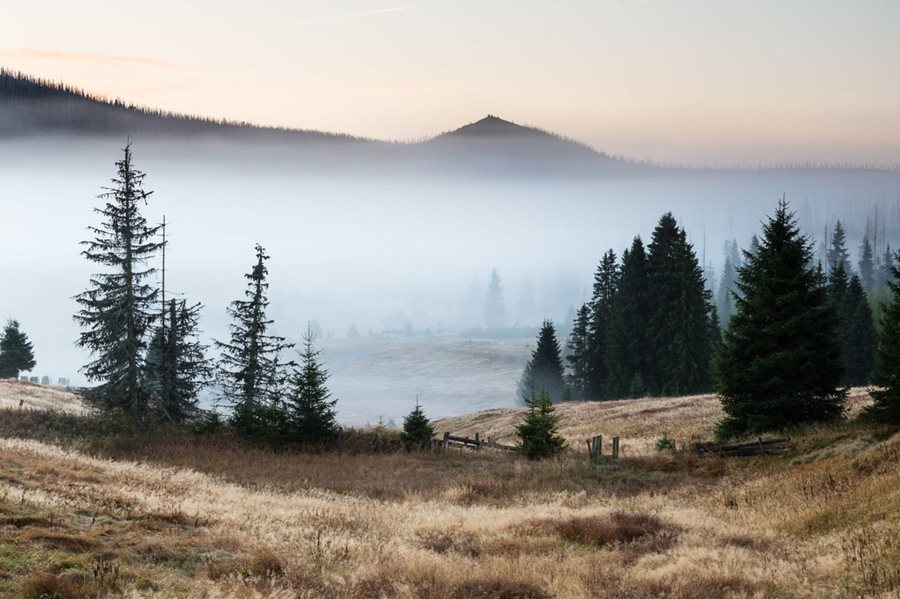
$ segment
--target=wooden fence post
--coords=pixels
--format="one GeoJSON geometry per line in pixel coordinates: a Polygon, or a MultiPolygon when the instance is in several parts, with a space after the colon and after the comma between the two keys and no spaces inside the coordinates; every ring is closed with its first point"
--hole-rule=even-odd
{"type": "Polygon", "coordinates": [[[612,456],[613,459],[617,459],[619,456],[619,446],[620,440],[618,436],[613,437],[612,456]]]}
{"type": "Polygon", "coordinates": [[[449,432],[445,432],[443,438],[443,442],[442,442],[444,450],[446,451],[449,447],[449,432]]]}
{"type": "Polygon", "coordinates": [[[475,446],[476,451],[480,451],[481,445],[480,436],[478,432],[476,432],[475,435],[475,442],[476,448],[475,446]]]}

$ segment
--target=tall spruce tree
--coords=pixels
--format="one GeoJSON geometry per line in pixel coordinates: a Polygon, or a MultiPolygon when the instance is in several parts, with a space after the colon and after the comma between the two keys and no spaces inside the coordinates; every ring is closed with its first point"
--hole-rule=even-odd
{"type": "Polygon", "coordinates": [[[781,428],[812,421],[834,420],[842,416],[845,391],[839,388],[843,368],[836,310],[829,299],[822,275],[810,266],[812,250],[808,239],[800,233],[795,216],[782,199],[775,213],[763,227],[763,240],[757,254],[746,253],[744,265],[740,268],[735,313],[726,331],[717,361],[717,383],[726,417],[719,425],[719,435],[727,437],[781,428]]]}
{"type": "MultiPolygon", "coordinates": [[[[867,411],[878,420],[894,424],[900,424],[900,268],[893,266],[892,277],[885,282],[891,293],[890,300],[882,311],[875,364],[873,383],[879,387],[871,393],[875,403],[867,411]]],[[[900,254],[896,258],[900,262],[900,254]]]]}
{"type": "Polygon", "coordinates": [[[503,329],[506,325],[506,311],[501,280],[496,269],[492,269],[488,287],[485,298],[485,305],[484,309],[485,319],[485,323],[488,329],[503,329]]]}
{"type": "Polygon", "coordinates": [[[868,235],[865,235],[860,248],[859,272],[863,288],[868,295],[872,295],[874,288],[876,279],[875,272],[874,256],[872,247],[869,241],[868,235]]]}
{"type": "MultiPolygon", "coordinates": [[[[755,256],[759,252],[760,246],[760,242],[758,236],[754,234],[751,238],[748,251],[750,255],[755,256]]],[[[739,268],[737,265],[735,268],[739,268]]]]}
{"type": "Polygon", "coordinates": [[[291,374],[287,393],[285,397],[285,405],[287,412],[287,420],[290,424],[290,437],[289,441],[306,445],[322,444],[333,439],[338,433],[335,407],[338,399],[332,399],[326,384],[330,375],[321,362],[321,351],[315,348],[316,337],[309,324],[308,328],[302,339],[302,349],[300,353],[300,361],[291,374]]]}
{"type": "Polygon", "coordinates": [[[590,307],[586,302],[579,309],[573,322],[572,329],[568,343],[569,354],[565,357],[570,369],[567,378],[573,397],[580,400],[586,399],[589,382],[590,363],[589,342],[590,307]]]}
{"type": "Polygon", "coordinates": [[[680,228],[671,213],[663,215],[653,233],[648,254],[648,283],[653,295],[653,308],[649,315],[651,363],[653,367],[646,379],[654,393],[678,395],[706,391],[710,384],[710,365],[712,356],[710,342],[710,292],[705,288],[702,271],[692,246],[688,241],[684,229],[680,228]]]}
{"type": "Polygon", "coordinates": [[[878,270],[878,287],[882,289],[886,288],[890,288],[890,284],[894,278],[893,272],[895,267],[895,261],[894,254],[889,244],[887,244],[881,260],[880,268],[878,270]]]}
{"type": "Polygon", "coordinates": [[[832,234],[830,246],[827,252],[827,271],[829,274],[841,266],[845,274],[849,277],[851,273],[851,268],[849,254],[846,245],[846,236],[844,228],[841,221],[837,221],[832,234]]]}
{"type": "Polygon", "coordinates": [[[842,336],[844,347],[845,373],[844,384],[851,386],[862,386],[868,384],[873,369],[876,338],[873,317],[861,280],[858,275],[854,274],[848,284],[844,298],[841,312],[842,326],[842,336]]]}
{"type": "Polygon", "coordinates": [[[260,244],[255,245],[256,261],[251,271],[244,276],[248,282],[244,300],[234,300],[226,311],[233,321],[230,325],[230,342],[213,341],[221,352],[218,367],[222,399],[233,408],[232,421],[241,433],[248,435],[268,434],[267,427],[269,417],[278,406],[287,374],[286,367],[290,365],[279,361],[280,352],[294,346],[281,337],[268,334],[269,327],[275,322],[267,318],[266,313],[269,303],[266,295],[268,270],[265,263],[269,258],[260,244]]]}
{"type": "Polygon", "coordinates": [[[737,271],[741,264],[740,256],[736,240],[733,240],[725,244],[725,260],[721,279],[716,297],[716,304],[717,310],[722,322],[727,324],[734,310],[734,306],[733,293],[736,287],[737,271]]]}
{"type": "Polygon", "coordinates": [[[606,364],[608,376],[608,394],[610,398],[632,397],[642,395],[644,386],[643,379],[650,370],[648,359],[648,340],[651,334],[647,327],[647,316],[651,309],[651,292],[648,281],[648,265],[646,252],[641,237],[635,237],[630,248],[623,253],[621,271],[611,317],[606,352],[606,364]]]}
{"type": "Polygon", "coordinates": [[[0,379],[7,378],[18,378],[20,372],[32,370],[36,364],[33,351],[33,346],[24,332],[20,329],[20,324],[17,320],[9,319],[6,324],[0,337],[0,379]]]}
{"type": "Polygon", "coordinates": [[[185,300],[179,301],[171,299],[161,325],[157,328],[147,352],[147,377],[153,393],[153,407],[161,419],[178,424],[186,422],[199,415],[198,402],[200,390],[212,383],[214,369],[211,361],[206,356],[207,347],[198,340],[199,313],[202,307],[199,303],[189,306],[185,300]]]}
{"type": "MultiPolygon", "coordinates": [[[[587,395],[589,399],[599,400],[609,398],[607,386],[608,370],[606,357],[609,333],[619,281],[620,271],[615,252],[611,248],[603,256],[595,272],[592,297],[590,303],[591,308],[588,332],[588,350],[589,362],[587,395]]],[[[554,390],[548,389],[552,397],[554,390]]]]}
{"type": "Polygon", "coordinates": [[[161,244],[153,241],[160,227],[149,225],[139,210],[152,192],[143,190],[144,173],[134,169],[130,144],[126,144],[123,159],[116,163],[117,176],[112,179],[113,185],[98,197],[107,201],[105,207],[94,210],[104,218],[99,227],[89,227],[95,238],[81,243],[85,248],[82,253],[88,260],[106,268],[105,272],[93,275],[90,282],[92,287],[75,297],[80,309],[73,317],[84,330],[76,343],[89,350],[93,359],[81,369],[88,380],[99,384],[85,391],[86,399],[103,410],[128,413],[136,420],[143,420],[148,412],[151,396],[144,369],[144,354],[147,344],[147,332],[158,315],[154,309],[158,290],[148,282],[156,270],[146,265],[155,255],[161,244]]]}
{"type": "Polygon", "coordinates": [[[536,347],[533,351],[531,357],[524,370],[519,385],[519,399],[526,403],[533,387],[536,385],[545,390],[553,402],[562,401],[565,396],[565,386],[563,376],[563,367],[560,352],[560,347],[552,321],[545,320],[539,333],[536,347]]]}

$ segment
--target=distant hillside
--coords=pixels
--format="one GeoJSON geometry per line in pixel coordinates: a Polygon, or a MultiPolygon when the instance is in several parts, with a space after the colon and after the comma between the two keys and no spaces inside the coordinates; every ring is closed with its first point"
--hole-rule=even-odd
{"type": "Polygon", "coordinates": [[[219,147],[258,152],[265,146],[277,145],[280,151],[290,149],[287,159],[296,159],[295,152],[304,152],[303,160],[313,159],[320,167],[367,168],[381,171],[396,169],[470,171],[481,174],[505,173],[513,170],[528,173],[588,173],[613,166],[628,166],[632,163],[614,159],[583,144],[536,128],[522,126],[492,115],[426,141],[411,143],[398,143],[372,140],[344,134],[271,127],[172,113],[129,104],[121,100],[108,100],[64,84],[51,82],[8,71],[0,71],[0,138],[24,139],[44,136],[137,138],[143,141],[177,142],[182,146],[188,141],[213,140],[219,147]],[[318,142],[324,142],[337,152],[324,152],[318,142]]]}
{"type": "Polygon", "coordinates": [[[183,136],[222,135],[231,137],[305,140],[366,141],[349,135],[302,130],[256,126],[248,123],[212,119],[157,110],[125,103],[121,100],[108,100],[67,85],[43,80],[0,69],[0,137],[15,137],[54,134],[183,136]]]}

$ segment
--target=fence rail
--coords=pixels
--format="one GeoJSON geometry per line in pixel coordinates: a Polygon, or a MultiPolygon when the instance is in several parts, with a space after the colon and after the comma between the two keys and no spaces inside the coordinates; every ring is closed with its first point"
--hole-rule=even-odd
{"type": "Polygon", "coordinates": [[[459,436],[445,432],[441,441],[442,446],[445,450],[450,447],[459,447],[479,451],[484,448],[501,450],[504,451],[518,452],[519,448],[514,446],[501,444],[494,441],[490,438],[482,439],[479,433],[476,433],[474,438],[459,436]]]}
{"type": "Polygon", "coordinates": [[[705,444],[695,446],[695,451],[702,455],[715,455],[727,457],[745,457],[759,455],[771,455],[783,453],[789,450],[791,446],[789,438],[778,438],[768,439],[758,438],[757,440],[745,442],[721,445],[705,444]]]}

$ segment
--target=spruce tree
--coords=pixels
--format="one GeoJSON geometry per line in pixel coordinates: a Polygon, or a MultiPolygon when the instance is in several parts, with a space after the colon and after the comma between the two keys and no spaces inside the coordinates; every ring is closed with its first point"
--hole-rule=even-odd
{"type": "Polygon", "coordinates": [[[213,366],[205,354],[208,348],[197,340],[199,313],[202,307],[200,303],[189,306],[184,299],[180,302],[170,299],[167,314],[163,316],[163,324],[157,328],[147,352],[147,376],[153,392],[153,406],[160,418],[176,424],[183,424],[199,414],[198,401],[200,391],[212,382],[213,366]]]}
{"type": "Polygon", "coordinates": [[[880,323],[873,381],[879,388],[871,392],[875,403],[867,410],[871,415],[881,421],[900,425],[900,268],[893,266],[892,277],[886,281],[891,294],[889,303],[883,309],[880,323]]]}
{"type": "Polygon", "coordinates": [[[404,418],[403,425],[403,429],[401,433],[401,440],[408,451],[424,449],[429,447],[434,436],[434,429],[419,403],[417,398],[414,409],[404,418]]]}
{"type": "Polygon", "coordinates": [[[288,391],[285,397],[285,406],[287,414],[287,420],[290,424],[290,437],[287,441],[306,445],[322,444],[331,440],[338,434],[335,407],[338,401],[331,398],[331,394],[326,385],[329,374],[320,361],[321,351],[314,348],[316,337],[309,324],[307,331],[302,338],[302,349],[300,353],[300,362],[294,369],[290,377],[288,391]]]}
{"type": "Polygon", "coordinates": [[[653,296],[653,308],[649,315],[648,324],[651,332],[649,342],[652,370],[645,379],[650,381],[653,393],[679,395],[706,391],[709,387],[711,354],[710,337],[710,292],[705,288],[702,271],[692,246],[687,240],[686,232],[679,227],[671,212],[663,215],[653,233],[648,254],[648,284],[653,296]]]}
{"type": "Polygon", "coordinates": [[[148,283],[156,269],[146,265],[155,255],[161,244],[153,241],[160,227],[149,225],[139,210],[152,192],[142,190],[144,174],[134,168],[129,143],[124,149],[124,158],[117,162],[117,176],[112,179],[113,185],[98,197],[107,201],[105,207],[94,210],[104,218],[100,226],[89,228],[95,238],[81,243],[86,247],[81,253],[89,260],[105,268],[105,272],[93,275],[90,288],[77,296],[76,300],[80,307],[74,318],[84,330],[76,343],[89,350],[93,360],[81,369],[88,380],[99,384],[85,391],[86,399],[103,410],[127,413],[139,421],[147,415],[151,396],[144,369],[144,354],[147,344],[147,333],[157,315],[153,308],[159,291],[148,283]]]}
{"type": "Polygon", "coordinates": [[[501,280],[496,269],[492,269],[489,284],[485,298],[485,322],[488,329],[496,330],[503,329],[506,325],[506,311],[501,280]]]}
{"type": "Polygon", "coordinates": [[[788,204],[782,199],[775,214],[763,227],[763,240],[757,254],[746,253],[744,265],[740,268],[735,313],[726,331],[717,361],[717,384],[726,416],[719,426],[719,436],[727,437],[782,428],[807,422],[833,420],[842,417],[845,392],[839,388],[843,367],[836,310],[830,300],[821,274],[811,267],[812,250],[808,239],[799,232],[794,214],[788,211],[788,204]]]}
{"type": "Polygon", "coordinates": [[[233,321],[230,325],[230,342],[215,341],[215,345],[221,352],[218,368],[222,399],[233,408],[232,422],[241,433],[248,435],[267,434],[268,420],[278,406],[286,375],[285,369],[289,364],[279,362],[279,352],[294,346],[281,337],[268,334],[268,329],[275,322],[267,318],[266,312],[269,302],[266,295],[268,270],[265,263],[268,258],[263,247],[255,245],[256,261],[251,271],[244,276],[248,282],[244,300],[234,300],[226,311],[233,321]]]}
{"type": "Polygon", "coordinates": [[[544,389],[553,402],[561,402],[565,394],[565,386],[563,378],[563,369],[560,348],[552,321],[545,320],[539,333],[537,344],[525,369],[519,387],[519,397],[527,403],[528,395],[527,385],[538,385],[544,389]]]}
{"type": "MultiPolygon", "coordinates": [[[[755,256],[759,252],[760,244],[758,236],[754,234],[751,238],[748,251],[751,256],[755,256]]],[[[737,265],[735,268],[739,268],[737,265]]]]}
{"type": "MultiPolygon", "coordinates": [[[[566,358],[571,371],[568,377],[569,387],[574,398],[581,400],[586,399],[589,382],[590,361],[589,346],[589,332],[590,308],[589,304],[583,304],[579,309],[575,318],[568,343],[569,354],[566,358]]],[[[523,380],[522,387],[524,387],[528,380],[523,380]]],[[[520,392],[520,397],[524,400],[525,395],[520,392]]]]}
{"type": "Polygon", "coordinates": [[[846,247],[846,237],[844,228],[841,222],[837,221],[831,237],[831,243],[827,253],[827,270],[829,274],[839,267],[843,268],[844,273],[849,277],[851,272],[849,253],[846,247]]]}
{"type": "Polygon", "coordinates": [[[878,286],[883,289],[890,287],[890,283],[894,278],[893,272],[895,267],[895,262],[894,255],[889,244],[887,244],[886,248],[881,260],[880,268],[878,274],[878,286]]]}
{"type": "Polygon", "coordinates": [[[553,456],[561,452],[565,446],[565,441],[559,433],[559,419],[552,404],[551,397],[547,389],[542,387],[540,394],[536,396],[533,385],[526,403],[528,409],[522,421],[516,428],[516,434],[520,441],[520,446],[524,454],[530,458],[537,459],[553,456]]]}
{"type": "Polygon", "coordinates": [[[646,253],[641,237],[635,237],[630,248],[623,253],[621,270],[610,323],[606,352],[606,365],[608,376],[608,398],[615,398],[642,396],[644,392],[643,376],[651,369],[648,360],[648,340],[650,333],[647,327],[647,316],[651,309],[651,292],[648,281],[648,266],[646,253]]]}
{"type": "Polygon", "coordinates": [[[20,328],[20,324],[17,320],[9,319],[6,324],[0,337],[0,379],[7,378],[18,378],[20,371],[31,371],[36,365],[33,350],[33,346],[26,335],[20,328]]]}
{"type": "Polygon", "coordinates": [[[863,288],[867,294],[871,295],[874,289],[876,277],[873,251],[867,234],[863,239],[860,250],[859,272],[863,288]]]}
{"type": "Polygon", "coordinates": [[[842,336],[844,344],[845,372],[844,384],[851,386],[862,386],[868,384],[873,369],[876,338],[873,317],[860,277],[854,274],[848,285],[844,300],[842,312],[842,336]]]}
{"type": "Polygon", "coordinates": [[[734,310],[734,305],[733,294],[735,287],[737,276],[737,269],[740,265],[740,261],[734,261],[730,255],[726,255],[722,276],[716,298],[716,307],[722,321],[727,324],[734,310]]]}
{"type": "MultiPolygon", "coordinates": [[[[591,399],[598,400],[608,398],[607,380],[608,376],[607,355],[608,339],[619,281],[620,271],[615,252],[611,248],[603,256],[594,275],[593,293],[590,303],[591,308],[588,332],[588,349],[589,363],[587,396],[591,399]]],[[[553,397],[553,389],[547,388],[553,397]]]]}

